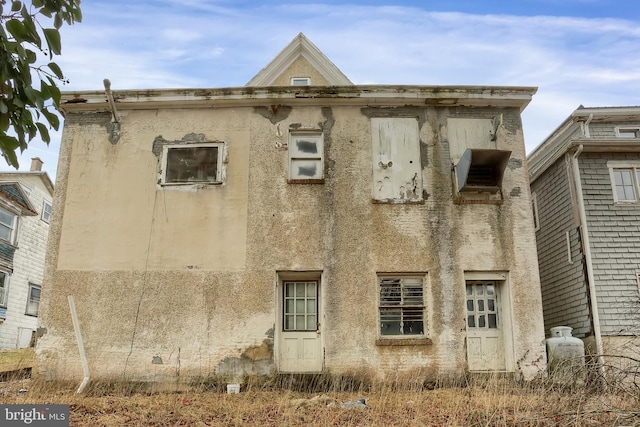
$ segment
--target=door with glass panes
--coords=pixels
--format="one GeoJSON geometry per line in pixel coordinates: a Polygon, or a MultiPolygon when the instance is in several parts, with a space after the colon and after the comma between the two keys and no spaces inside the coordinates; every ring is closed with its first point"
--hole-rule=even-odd
{"type": "Polygon", "coordinates": [[[505,362],[503,338],[503,330],[500,315],[499,281],[466,281],[466,305],[467,353],[469,371],[498,371],[505,370],[505,362]]]}
{"type": "Polygon", "coordinates": [[[279,372],[320,372],[322,368],[322,350],[319,323],[318,281],[312,280],[306,281],[283,281],[282,286],[282,304],[281,308],[282,318],[282,328],[280,334],[278,358],[279,372]]]}

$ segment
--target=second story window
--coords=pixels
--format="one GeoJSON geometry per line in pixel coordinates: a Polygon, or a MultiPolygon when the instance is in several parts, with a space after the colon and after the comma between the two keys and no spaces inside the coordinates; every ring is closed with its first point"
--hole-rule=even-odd
{"type": "Polygon", "coordinates": [[[640,137],[640,127],[636,126],[632,126],[628,127],[624,126],[626,127],[617,127],[616,130],[617,136],[620,138],[636,138],[640,137]]]}
{"type": "Polygon", "coordinates": [[[51,202],[44,200],[43,203],[43,207],[41,217],[42,221],[46,222],[47,224],[50,223],[52,204],[51,206],[51,202]]]}
{"type": "Polygon", "coordinates": [[[288,148],[289,154],[289,183],[322,183],[324,176],[324,152],[323,135],[321,131],[308,130],[310,131],[301,131],[291,132],[288,148]]]}
{"type": "Polygon", "coordinates": [[[0,239],[8,242],[13,244],[15,239],[15,232],[17,216],[7,210],[0,208],[0,239]]]}
{"type": "Polygon", "coordinates": [[[610,161],[607,163],[609,170],[614,201],[616,203],[633,203],[638,202],[638,198],[640,178],[640,162],[618,161],[610,161]]]}
{"type": "Polygon", "coordinates": [[[224,143],[204,143],[202,144],[190,144],[170,145],[164,146],[162,185],[169,185],[194,184],[200,183],[203,184],[219,184],[223,183],[222,163],[224,143]]]}

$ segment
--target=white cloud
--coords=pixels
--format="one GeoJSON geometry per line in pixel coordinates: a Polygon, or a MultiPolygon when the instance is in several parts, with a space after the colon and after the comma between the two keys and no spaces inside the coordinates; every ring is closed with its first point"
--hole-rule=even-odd
{"type": "Polygon", "coordinates": [[[110,77],[114,90],[126,88],[219,87],[243,85],[271,60],[301,30],[356,84],[494,85],[537,86],[540,90],[522,116],[527,149],[532,150],[579,105],[640,105],[640,24],[628,20],[541,16],[513,16],[504,14],[476,15],[453,12],[430,12],[424,9],[398,6],[362,6],[327,4],[268,4],[261,6],[247,6],[245,2],[192,0],[138,1],[115,6],[105,0],[83,4],[84,22],[63,31],[63,56],[59,62],[72,82],[66,90],[102,90],[102,78],[110,77]]]}

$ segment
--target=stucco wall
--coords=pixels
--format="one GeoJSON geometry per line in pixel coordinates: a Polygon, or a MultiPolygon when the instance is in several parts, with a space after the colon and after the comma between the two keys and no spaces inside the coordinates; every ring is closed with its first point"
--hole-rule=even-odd
{"type": "Polygon", "coordinates": [[[372,204],[370,117],[394,115],[394,110],[328,105],[317,106],[196,109],[123,112],[121,140],[113,146],[108,140],[108,114],[67,114],[59,164],[56,200],[65,207],[56,211],[47,261],[48,284],[42,325],[47,331],[38,343],[38,373],[48,378],[78,378],[82,375],[66,297],[74,295],[93,377],[125,376],[148,379],[223,373],[267,373],[275,371],[273,351],[277,311],[277,271],[321,270],[322,338],[325,368],[336,373],[369,367],[383,376],[419,368],[438,375],[460,372],[466,368],[465,329],[465,271],[506,272],[508,277],[504,302],[511,313],[507,367],[529,379],[545,367],[544,339],[537,261],[522,133],[518,109],[504,108],[496,144],[513,152],[504,179],[501,204],[454,204],[446,124],[448,116],[494,119],[497,109],[416,107],[410,111],[419,121],[424,204],[372,204]],[[186,191],[158,186],[159,159],[151,152],[154,138],[179,139],[190,133],[200,133],[213,140],[224,140],[230,147],[225,185],[186,191]],[[378,272],[425,273],[426,332],[431,344],[378,347],[378,272]],[[304,127],[324,130],[325,178],[322,184],[287,184],[288,153],[284,147],[288,130],[304,127]]]}

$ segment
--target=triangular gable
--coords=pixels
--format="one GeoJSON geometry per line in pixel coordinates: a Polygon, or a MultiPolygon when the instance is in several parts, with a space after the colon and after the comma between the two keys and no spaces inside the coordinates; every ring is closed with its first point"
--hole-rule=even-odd
{"type": "Polygon", "coordinates": [[[15,182],[0,182],[0,198],[4,199],[9,203],[17,207],[20,211],[22,215],[27,215],[32,216],[38,214],[19,183],[15,182]]]}
{"type": "Polygon", "coordinates": [[[297,77],[311,77],[311,85],[322,85],[337,86],[353,84],[322,52],[301,33],[300,33],[264,68],[245,85],[248,86],[260,86],[289,85],[290,78],[297,77]],[[305,72],[316,73],[322,78],[313,78],[313,76],[303,75],[305,72]]]}

